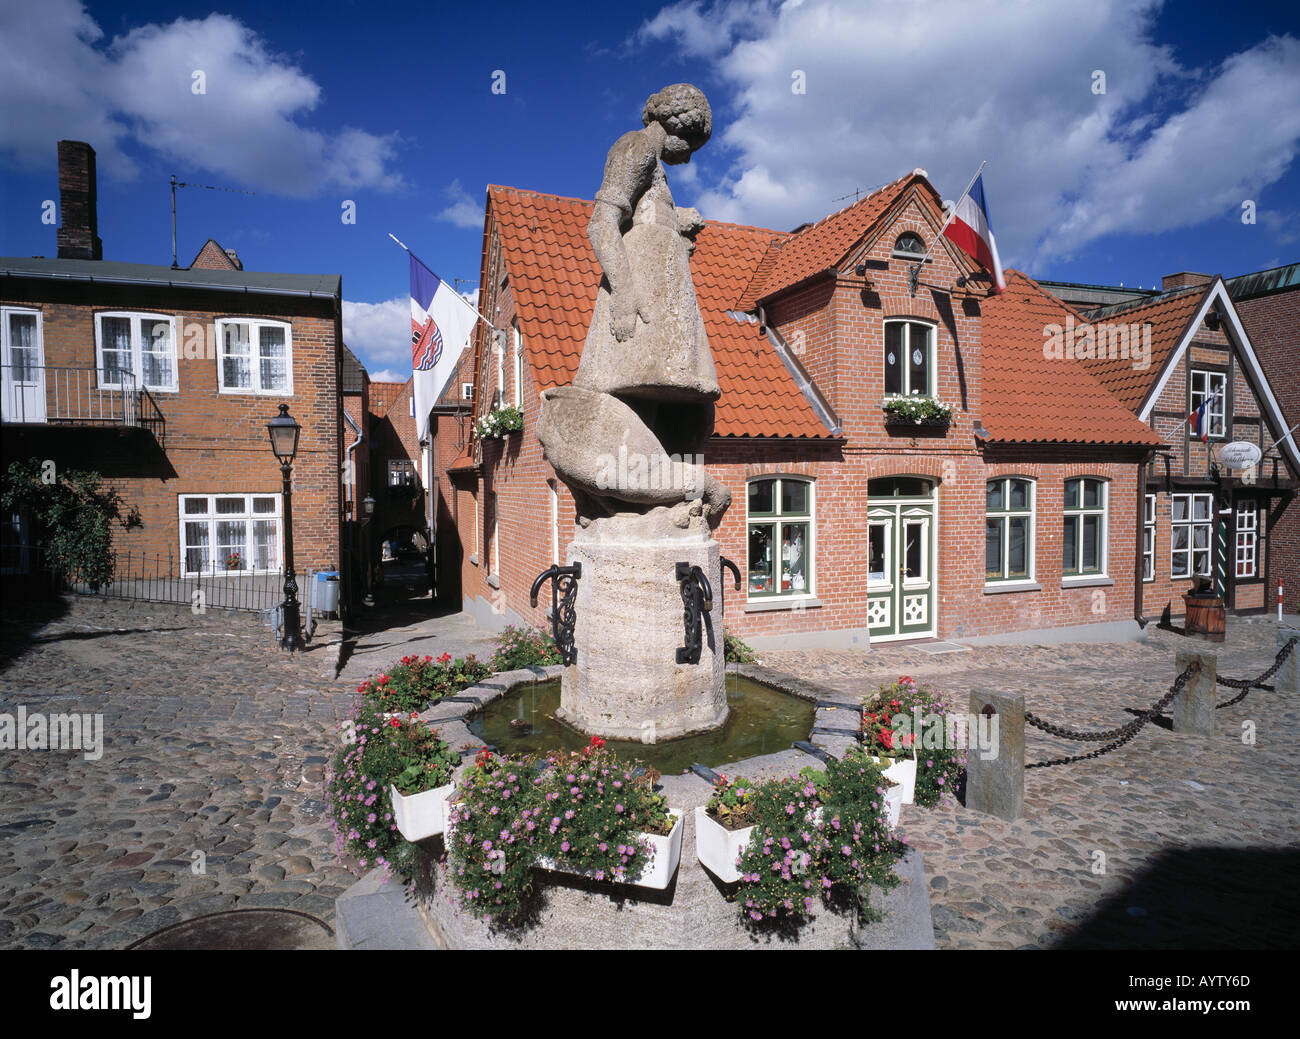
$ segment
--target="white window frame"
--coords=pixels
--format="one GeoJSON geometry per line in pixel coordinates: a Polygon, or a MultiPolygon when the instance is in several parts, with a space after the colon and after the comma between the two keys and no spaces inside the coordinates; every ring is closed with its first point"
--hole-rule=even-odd
{"type": "Polygon", "coordinates": [[[203,576],[232,577],[280,573],[283,565],[283,495],[279,492],[214,492],[178,495],[180,566],[183,577],[203,576]],[[187,562],[186,524],[205,522],[209,525],[209,550],[215,554],[217,543],[216,526],[217,522],[233,522],[241,520],[246,522],[245,545],[252,545],[252,522],[259,520],[272,520],[276,521],[275,555],[274,566],[269,569],[250,569],[228,570],[213,567],[201,572],[188,570],[187,562]],[[216,513],[217,498],[244,498],[244,510],[240,513],[216,513]],[[271,498],[274,502],[274,511],[269,513],[254,513],[253,498],[271,498]],[[186,513],[186,500],[207,499],[207,511],[203,514],[186,513]]]}
{"type": "Polygon", "coordinates": [[[25,306],[0,306],[0,363],[8,367],[12,367],[10,351],[11,344],[10,315],[36,317],[36,347],[39,353],[39,364],[32,366],[44,370],[43,311],[25,306]]]}
{"type": "Polygon", "coordinates": [[[1187,493],[1171,495],[1170,577],[1175,580],[1191,580],[1198,576],[1213,577],[1215,507],[1213,493],[1187,493]],[[1183,526],[1187,528],[1187,547],[1183,549],[1176,548],[1176,531],[1183,526]],[[1198,526],[1206,529],[1206,548],[1195,548],[1195,534],[1198,526]],[[1206,503],[1206,514],[1204,519],[1196,519],[1196,499],[1204,499],[1206,503]],[[1176,519],[1180,500],[1186,503],[1186,520],[1176,519]],[[1196,569],[1196,555],[1203,552],[1205,559],[1205,567],[1203,571],[1196,569]],[[1186,556],[1186,570],[1180,573],[1175,562],[1179,556],[1186,556]]]}
{"type": "MultiPolygon", "coordinates": [[[[1217,398],[1206,411],[1210,439],[1224,439],[1226,435],[1226,411],[1227,373],[1206,369],[1192,368],[1189,377],[1190,407],[1189,414],[1196,411],[1204,400],[1218,388],[1219,392],[1217,398]],[[1202,381],[1201,389],[1197,389],[1198,376],[1202,381]]],[[[1199,434],[1192,433],[1189,423],[1188,436],[1193,439],[1200,439],[1199,434]]]]}
{"type": "MultiPolygon", "coordinates": [[[[776,473],[755,475],[745,482],[746,513],[744,577],[747,601],[753,603],[784,602],[803,599],[814,600],[817,586],[816,561],[816,481],[809,477],[776,473]],[[749,531],[750,523],[774,525],[773,543],[778,546],[784,542],[782,530],[787,520],[793,524],[808,524],[808,537],[805,551],[807,558],[805,570],[807,576],[805,589],[801,591],[783,591],[778,587],[772,592],[753,592],[750,588],[749,531]],[[807,487],[808,506],[807,513],[783,514],[780,510],[780,483],[786,480],[803,484],[807,487]],[[774,513],[751,516],[749,508],[749,488],[751,483],[769,481],[774,483],[774,513]]],[[[780,577],[778,561],[773,560],[773,583],[779,585],[780,577]]]]}
{"type": "Polygon", "coordinates": [[[986,520],[1001,520],[1001,552],[1003,577],[989,577],[986,568],[985,577],[986,587],[1006,589],[1021,585],[1030,585],[1036,583],[1036,508],[1037,488],[1035,479],[1014,474],[991,477],[986,482],[986,520]],[[1028,518],[1026,553],[1026,576],[1006,576],[1009,563],[1010,535],[1010,518],[1028,518]],[[1013,480],[1028,484],[1028,509],[1014,510],[1009,507],[1010,500],[1009,485],[1013,480]],[[1003,484],[1004,508],[990,512],[987,508],[987,485],[994,482],[1003,484]]]}
{"type": "Polygon", "coordinates": [[[215,323],[217,348],[216,367],[219,392],[223,394],[286,397],[293,396],[293,328],[290,322],[272,319],[231,317],[218,319],[215,323]],[[260,331],[261,327],[274,327],[283,329],[285,333],[286,365],[287,386],[283,389],[264,389],[261,384],[260,345],[260,331]],[[226,354],[225,328],[229,325],[242,325],[249,326],[249,341],[250,387],[227,387],[224,378],[224,361],[226,354]]]}
{"type": "Polygon", "coordinates": [[[893,324],[903,325],[903,355],[900,369],[903,387],[901,392],[885,390],[886,398],[907,397],[912,396],[934,399],[937,395],[937,373],[935,365],[936,357],[937,326],[929,320],[909,317],[893,317],[885,320],[882,325],[882,337],[880,358],[882,362],[882,372],[887,379],[887,368],[885,362],[888,338],[888,327],[893,324]],[[928,328],[926,367],[929,384],[923,392],[915,392],[910,384],[910,366],[908,362],[912,351],[911,328],[914,324],[928,328]]]}
{"type": "Polygon", "coordinates": [[[178,355],[175,316],[137,311],[96,311],[93,318],[96,352],[96,378],[97,388],[104,391],[119,391],[122,384],[105,379],[104,349],[102,319],[109,318],[123,318],[131,320],[131,372],[137,383],[137,388],[143,388],[151,392],[166,393],[179,392],[178,375],[178,355]],[[171,381],[167,384],[149,384],[144,381],[143,358],[143,325],[145,321],[167,324],[170,343],[170,361],[171,381]]]}
{"type": "Polygon", "coordinates": [[[497,401],[500,406],[504,406],[507,399],[505,391],[505,364],[506,342],[504,335],[497,337],[496,350],[497,401]]]}
{"type": "Polygon", "coordinates": [[[523,397],[523,379],[524,375],[522,335],[517,322],[513,328],[514,337],[513,354],[514,401],[515,407],[522,407],[523,397]]]}
{"type": "Polygon", "coordinates": [[[1234,575],[1236,579],[1254,580],[1258,578],[1258,557],[1259,503],[1254,499],[1241,499],[1236,504],[1234,512],[1234,575]],[[1243,572],[1242,567],[1244,561],[1249,565],[1248,571],[1243,572]],[[1249,520],[1248,524],[1243,525],[1243,520],[1249,520]]]}
{"type": "Polygon", "coordinates": [[[1144,503],[1142,565],[1142,581],[1146,583],[1153,582],[1155,578],[1156,511],[1156,494],[1144,494],[1144,503]]]}
{"type": "Polygon", "coordinates": [[[1073,584],[1085,584],[1109,579],[1108,566],[1109,524],[1109,481],[1101,477],[1084,475],[1070,477],[1063,481],[1063,503],[1065,486],[1074,481],[1080,481],[1080,506],[1076,508],[1063,508],[1062,531],[1064,536],[1064,520],[1072,516],[1079,517],[1077,540],[1075,547],[1076,566],[1082,567],[1083,516],[1097,515],[1101,516],[1099,555],[1099,569],[1095,571],[1065,571],[1064,566],[1064,542],[1062,546],[1062,584],[1066,586],[1073,584]],[[1091,481],[1100,485],[1100,505],[1086,508],[1082,506],[1084,481],[1091,481]]]}

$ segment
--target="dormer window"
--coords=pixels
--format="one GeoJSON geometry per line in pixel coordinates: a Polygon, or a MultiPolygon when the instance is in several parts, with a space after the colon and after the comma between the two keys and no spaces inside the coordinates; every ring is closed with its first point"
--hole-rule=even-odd
{"type": "Polygon", "coordinates": [[[919,259],[925,254],[925,245],[920,235],[914,232],[908,231],[900,235],[896,240],[893,251],[894,255],[915,259],[919,259]]]}
{"type": "Polygon", "coordinates": [[[887,395],[914,396],[933,396],[933,358],[934,330],[933,326],[915,321],[891,320],[885,322],[884,365],[885,383],[884,388],[887,395]]]}

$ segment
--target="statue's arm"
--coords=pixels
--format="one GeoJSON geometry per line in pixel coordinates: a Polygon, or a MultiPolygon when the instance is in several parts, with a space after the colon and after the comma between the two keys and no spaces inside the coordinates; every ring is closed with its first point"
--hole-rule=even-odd
{"type": "Polygon", "coordinates": [[[597,259],[610,286],[611,300],[611,330],[617,341],[625,341],[633,336],[637,315],[648,322],[648,316],[633,277],[622,234],[622,224],[631,217],[634,208],[650,184],[658,155],[652,143],[638,130],[619,137],[608,153],[601,189],[597,194],[587,233],[597,259]]]}

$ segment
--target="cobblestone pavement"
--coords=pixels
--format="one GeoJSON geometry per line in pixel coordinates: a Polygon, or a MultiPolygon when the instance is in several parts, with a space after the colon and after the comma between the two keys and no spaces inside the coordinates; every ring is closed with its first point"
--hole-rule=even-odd
{"type": "MultiPolygon", "coordinates": [[[[1241,703],[1216,712],[1216,736],[1195,738],[1149,724],[1130,744],[1092,761],[1026,770],[1024,817],[1011,823],[951,804],[931,810],[905,806],[901,828],[924,857],[939,948],[1121,947],[1126,948],[1293,947],[1300,916],[1294,876],[1300,867],[1300,768],[1296,760],[1300,696],[1254,690],[1241,703]],[[1256,745],[1243,745],[1243,724],[1254,723],[1256,745]]],[[[1055,723],[1078,729],[1113,729],[1160,698],[1172,684],[1176,649],[1215,652],[1221,676],[1253,678],[1272,664],[1277,628],[1270,620],[1229,618],[1229,640],[1216,646],[1150,628],[1143,641],[1120,644],[980,647],[967,652],[932,655],[916,646],[873,649],[869,654],[813,651],[761,653],[765,665],[816,680],[856,698],[903,674],[944,688],[962,708],[975,689],[1023,692],[1027,709],[1055,723]]],[[[1097,749],[1097,744],[1068,743],[1030,728],[1025,759],[1044,760],[1097,749]]],[[[1236,694],[1220,686],[1220,702],[1236,694]]]]}
{"type": "Polygon", "coordinates": [[[0,638],[0,711],[55,714],[73,711],[102,714],[106,747],[96,762],[77,752],[0,750],[0,944],[8,947],[119,948],[183,919],[232,908],[287,907],[332,923],[334,898],[356,879],[336,858],[322,799],[323,768],[336,739],[335,723],[350,702],[355,687],[331,679],[337,645],[319,644],[293,661],[274,647],[271,634],[248,615],[211,611],[195,617],[188,608],[73,599],[64,615],[41,626],[6,618],[0,638]],[[195,872],[197,852],[207,857],[203,873],[195,872]]]}
{"type": "MultiPolygon", "coordinates": [[[[356,877],[336,856],[322,801],[324,767],[335,740],[334,725],[354,696],[355,674],[332,681],[325,645],[291,661],[272,647],[267,630],[243,615],[76,599],[60,618],[0,624],[0,711],[103,713],[107,747],[98,762],[68,751],[0,751],[0,946],[119,949],[166,925],[228,908],[288,907],[333,922],[333,901],[356,877]],[[194,873],[195,852],[206,855],[206,872],[194,873]]],[[[1295,752],[1298,698],[1256,691],[1218,716],[1219,736],[1196,739],[1149,726],[1133,743],[1101,759],[1027,773],[1025,818],[1009,823],[954,807],[904,809],[904,829],[926,858],[938,943],[945,948],[1087,945],[1293,945],[1295,850],[1300,843],[1295,752]],[[1258,725],[1257,746],[1243,746],[1239,734],[1246,719],[1258,725]],[[1105,873],[1094,873],[1097,851],[1105,853],[1105,873]]],[[[914,646],[877,649],[870,653],[788,652],[763,654],[767,665],[823,681],[843,697],[858,696],[901,673],[936,682],[963,701],[970,689],[995,687],[1023,691],[1031,709],[1066,726],[1105,728],[1121,723],[1161,696],[1174,676],[1174,648],[1212,648],[1223,672],[1236,678],[1259,674],[1273,659],[1274,628],[1268,622],[1230,620],[1230,642],[1213,648],[1158,631],[1143,643],[1044,647],[990,647],[935,657],[914,646]]],[[[1078,749],[1033,732],[1028,750],[1031,761],[1078,749]]],[[[401,637],[390,646],[394,658],[409,650],[401,637]]],[[[444,643],[449,652],[463,653],[448,630],[444,643]]]]}

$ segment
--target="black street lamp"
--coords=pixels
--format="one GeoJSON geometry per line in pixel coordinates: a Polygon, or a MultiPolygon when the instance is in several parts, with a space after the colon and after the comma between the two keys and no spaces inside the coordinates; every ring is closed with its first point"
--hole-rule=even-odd
{"type": "Polygon", "coordinates": [[[367,607],[374,607],[373,586],[373,548],[372,541],[373,537],[372,520],[375,507],[375,500],[368,494],[362,503],[364,518],[363,523],[365,531],[364,545],[365,559],[365,593],[362,604],[367,607]]]}
{"type": "Polygon", "coordinates": [[[288,404],[279,404],[279,414],[267,424],[273,452],[281,464],[284,523],[285,578],[284,584],[283,627],[280,648],[291,652],[304,649],[301,633],[300,606],[297,597],[298,590],[293,560],[292,521],[292,464],[296,454],[301,426],[288,414],[288,404]]]}

